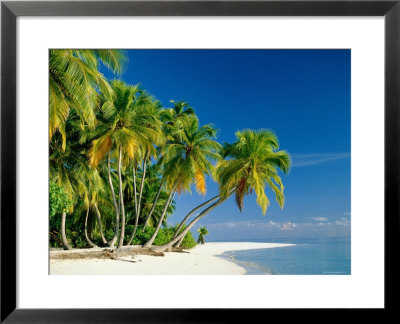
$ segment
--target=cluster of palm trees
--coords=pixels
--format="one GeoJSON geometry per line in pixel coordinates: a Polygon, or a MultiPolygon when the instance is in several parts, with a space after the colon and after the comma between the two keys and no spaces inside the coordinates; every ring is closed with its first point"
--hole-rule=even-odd
{"type": "Polygon", "coordinates": [[[172,108],[165,108],[153,96],[137,85],[133,86],[117,79],[110,82],[99,72],[100,66],[108,68],[118,76],[127,62],[124,53],[118,50],[50,50],[50,103],[49,133],[50,137],[50,182],[58,186],[71,203],[62,203],[59,212],[61,216],[60,233],[64,249],[71,249],[66,233],[66,219],[68,213],[80,220],[84,229],[84,236],[88,246],[96,246],[91,240],[88,230],[89,215],[95,215],[102,244],[119,249],[132,243],[139,229],[144,232],[149,226],[154,229],[153,235],[142,245],[161,252],[180,245],[191,228],[203,217],[234,194],[238,208],[243,209],[243,198],[254,191],[257,196],[257,202],[265,214],[269,203],[265,190],[266,185],[272,189],[280,206],[284,204],[283,184],[277,171],[289,172],[290,158],[287,152],[279,150],[278,140],[273,132],[265,130],[244,130],[236,133],[236,142],[220,145],[216,140],[216,128],[211,124],[201,126],[194,110],[185,101],[171,102],[172,108]],[[174,234],[168,243],[158,246],[153,244],[165,220],[175,209],[174,196],[189,191],[194,186],[199,194],[206,195],[206,176],[212,177],[219,185],[219,193],[188,213],[176,229],[174,234]],[[107,239],[104,230],[111,227],[114,234],[107,239]],[[133,230],[127,234],[128,223],[133,230]],[[188,223],[192,215],[196,216],[188,223]]]}

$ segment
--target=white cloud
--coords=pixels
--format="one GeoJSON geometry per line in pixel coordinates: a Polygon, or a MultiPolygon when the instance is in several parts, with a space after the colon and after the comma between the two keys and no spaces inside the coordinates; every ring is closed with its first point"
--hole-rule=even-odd
{"type": "Polygon", "coordinates": [[[320,164],[330,161],[348,158],[351,156],[350,153],[320,153],[302,154],[298,154],[294,153],[296,154],[291,154],[292,160],[292,166],[295,167],[302,167],[320,164]]]}
{"type": "Polygon", "coordinates": [[[334,220],[317,222],[310,217],[308,222],[291,222],[286,219],[279,222],[269,219],[241,221],[233,221],[205,224],[209,231],[209,240],[242,240],[261,239],[267,241],[269,239],[286,237],[287,239],[296,238],[321,238],[330,236],[339,237],[350,237],[351,223],[349,217],[339,217],[334,220]]]}
{"type": "Polygon", "coordinates": [[[337,225],[344,226],[350,226],[350,224],[351,224],[349,219],[348,218],[344,218],[344,217],[334,223],[337,225]]]}
{"type": "Polygon", "coordinates": [[[280,225],[281,224],[272,221],[271,220],[268,224],[272,226],[276,226],[279,227],[280,225]]]}
{"type": "Polygon", "coordinates": [[[293,230],[296,226],[296,224],[292,223],[289,220],[289,222],[282,224],[281,229],[282,230],[293,230]]]}
{"type": "Polygon", "coordinates": [[[328,218],[326,217],[313,217],[312,219],[315,221],[320,222],[324,222],[328,221],[328,218]]]}

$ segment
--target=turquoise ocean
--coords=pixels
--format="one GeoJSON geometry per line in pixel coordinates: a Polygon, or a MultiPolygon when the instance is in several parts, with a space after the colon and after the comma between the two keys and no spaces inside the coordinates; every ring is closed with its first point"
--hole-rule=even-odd
{"type": "Polygon", "coordinates": [[[238,264],[246,269],[248,275],[351,275],[351,244],[350,240],[344,239],[301,239],[291,240],[277,239],[275,240],[268,240],[268,243],[291,243],[296,245],[293,246],[263,249],[236,251],[230,251],[223,253],[222,257],[238,264]]]}

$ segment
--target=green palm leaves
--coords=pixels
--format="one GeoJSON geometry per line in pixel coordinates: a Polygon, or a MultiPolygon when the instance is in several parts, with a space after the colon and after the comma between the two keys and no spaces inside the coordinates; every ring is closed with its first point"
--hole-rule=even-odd
{"type": "MultiPolygon", "coordinates": [[[[126,59],[120,50],[51,50],[49,54],[49,90],[50,180],[61,187],[68,200],[74,202],[73,206],[63,212],[61,232],[64,246],[69,249],[65,226],[72,223],[76,231],[84,222],[86,240],[90,246],[94,215],[96,215],[102,244],[114,246],[117,240],[119,249],[124,245],[125,227],[129,232],[128,246],[132,241],[139,225],[143,225],[143,232],[149,226],[155,228],[152,237],[143,245],[151,246],[167,216],[175,210],[174,197],[176,193],[190,192],[193,186],[200,195],[206,195],[206,177],[211,176],[219,183],[219,193],[188,213],[179,226],[168,245],[180,243],[193,225],[233,194],[239,209],[243,210],[243,200],[246,195],[255,192],[258,204],[265,215],[270,202],[264,188],[269,187],[274,193],[278,203],[282,208],[285,201],[283,184],[279,174],[290,172],[290,158],[287,152],[280,150],[276,135],[268,130],[244,130],[236,133],[236,142],[221,146],[216,140],[216,128],[211,124],[201,126],[193,108],[185,101],[171,101],[173,108],[163,108],[160,102],[138,86],[129,85],[120,80],[108,82],[99,70],[101,64],[115,73],[121,73],[126,59]],[[185,222],[199,209],[200,213],[185,228],[185,222]],[[66,212],[77,214],[66,221],[66,212]]],[[[204,227],[199,229],[199,241],[203,243],[208,230],[204,227]]]]}
{"type": "Polygon", "coordinates": [[[197,210],[208,205],[188,225],[180,234],[178,230],[169,242],[157,248],[158,251],[164,251],[171,248],[175,243],[178,246],[188,232],[198,221],[225,201],[228,197],[234,193],[236,202],[241,211],[243,208],[243,199],[245,195],[255,191],[257,198],[257,202],[260,206],[264,215],[269,205],[269,201],[265,193],[265,186],[268,185],[275,193],[278,204],[283,208],[284,202],[283,185],[278,173],[278,169],[282,170],[284,173],[288,173],[290,166],[290,158],[287,152],[283,151],[277,151],[279,147],[277,138],[273,132],[265,130],[256,131],[252,130],[245,130],[236,133],[237,140],[232,144],[224,144],[221,150],[221,154],[224,159],[217,162],[216,168],[214,172],[214,177],[219,184],[219,188],[220,194],[206,202],[195,208],[186,216],[178,228],[181,229],[192,213],[197,210]]]}
{"type": "Polygon", "coordinates": [[[208,231],[206,227],[204,226],[205,227],[200,227],[198,230],[199,236],[197,242],[198,243],[204,244],[205,243],[204,236],[208,234],[208,231]]]}
{"type": "Polygon", "coordinates": [[[93,128],[96,122],[95,111],[99,107],[101,94],[109,98],[112,94],[111,88],[104,76],[98,70],[100,62],[117,74],[122,71],[126,59],[123,53],[118,50],[70,50],[66,49],[64,50],[50,50],[49,55],[49,137],[52,138],[53,134],[57,131],[62,135],[62,148],[65,149],[66,143],[66,121],[69,114],[70,110],[74,109],[82,122],[86,123],[89,127],[93,128]]]}
{"type": "Polygon", "coordinates": [[[79,127],[76,125],[79,123],[77,115],[73,113],[69,115],[66,129],[67,135],[67,144],[65,147],[60,134],[56,134],[50,143],[49,167],[50,179],[54,181],[59,185],[63,187],[64,191],[70,199],[74,199],[77,193],[82,186],[82,182],[86,175],[88,170],[87,160],[85,154],[81,151],[79,143],[79,127]]]}
{"type": "MultiPolygon", "coordinates": [[[[163,143],[164,138],[161,132],[161,122],[159,116],[160,105],[150,96],[136,86],[130,86],[121,81],[115,80],[111,83],[113,92],[110,98],[105,97],[100,109],[101,113],[99,116],[100,125],[93,131],[87,129],[87,136],[83,136],[81,140],[85,140],[88,137],[93,137],[92,145],[88,153],[89,163],[92,168],[96,168],[106,155],[110,155],[113,149],[118,156],[119,198],[119,207],[114,201],[117,224],[120,210],[122,215],[122,219],[121,236],[119,246],[120,249],[124,238],[125,220],[125,215],[123,193],[122,169],[132,162],[135,169],[140,160],[143,160],[143,173],[141,189],[142,191],[146,167],[146,162],[151,156],[155,156],[157,152],[154,146],[163,143]]],[[[135,208],[137,220],[139,216],[141,195],[140,193],[139,199],[139,203],[135,208]]],[[[111,189],[113,186],[109,180],[111,189]]],[[[117,227],[115,233],[119,232],[117,227]]]]}
{"type": "Polygon", "coordinates": [[[166,182],[166,186],[170,193],[162,214],[157,224],[156,230],[150,239],[143,245],[146,247],[151,246],[156,237],[170,202],[175,192],[181,193],[184,191],[190,191],[190,186],[194,183],[198,192],[204,196],[206,192],[206,187],[205,176],[212,173],[214,167],[210,160],[217,160],[221,158],[217,152],[220,148],[220,144],[212,139],[215,137],[216,131],[212,125],[199,126],[197,117],[192,117],[190,112],[189,116],[176,115],[172,120],[167,121],[167,133],[166,131],[167,142],[161,149],[162,156],[160,160],[163,167],[163,178],[166,182]],[[179,127],[179,131],[174,130],[179,127]]]}
{"type": "Polygon", "coordinates": [[[206,187],[205,176],[212,173],[214,168],[212,161],[217,161],[221,158],[218,152],[221,147],[219,143],[214,140],[216,134],[216,130],[211,124],[199,127],[198,120],[193,118],[188,123],[178,138],[169,140],[162,150],[164,161],[164,175],[167,180],[169,188],[176,186],[176,190],[179,192],[186,190],[190,191],[190,187],[194,180],[197,191],[204,196],[206,192],[206,187]]]}
{"type": "Polygon", "coordinates": [[[145,94],[139,90],[138,86],[131,86],[126,84],[121,81],[113,81],[111,84],[113,91],[111,98],[105,100],[100,109],[101,113],[98,117],[101,124],[92,132],[89,128],[83,136],[82,141],[91,136],[94,137],[91,148],[88,155],[90,159],[90,165],[95,168],[99,163],[113,147],[122,148],[124,161],[140,160],[140,155],[146,154],[143,152],[149,152],[154,155],[155,151],[154,144],[159,144],[164,138],[160,135],[161,125],[157,117],[157,111],[156,104],[150,101],[147,104],[143,102],[145,94]]]}
{"type": "Polygon", "coordinates": [[[164,122],[164,132],[169,136],[174,139],[183,140],[185,128],[191,123],[193,119],[197,119],[194,109],[190,107],[188,103],[184,101],[180,101],[176,102],[172,100],[170,102],[174,104],[173,108],[169,108],[162,111],[161,117],[164,122]]]}
{"type": "Polygon", "coordinates": [[[272,189],[275,194],[277,203],[283,208],[284,202],[284,187],[278,173],[278,169],[282,170],[286,175],[290,168],[290,157],[288,153],[284,151],[277,151],[279,147],[278,141],[276,136],[273,132],[265,130],[257,131],[249,130],[245,130],[236,133],[237,140],[232,144],[224,144],[221,154],[225,159],[217,163],[215,175],[220,186],[220,190],[222,197],[227,197],[234,189],[236,203],[241,211],[243,208],[243,197],[253,191],[257,194],[257,203],[261,208],[264,215],[270,203],[265,191],[266,184],[272,189]]]}

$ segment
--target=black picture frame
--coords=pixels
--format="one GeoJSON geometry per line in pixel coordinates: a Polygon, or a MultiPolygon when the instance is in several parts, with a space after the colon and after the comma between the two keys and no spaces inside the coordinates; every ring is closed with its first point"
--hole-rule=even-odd
{"type": "MultiPolygon", "coordinates": [[[[381,320],[391,312],[396,312],[399,300],[397,290],[399,286],[399,277],[395,263],[399,253],[397,248],[400,230],[399,203],[400,109],[400,0],[384,1],[334,1],[330,0],[298,1],[284,1],[262,0],[260,1],[121,1],[65,1],[5,1],[1,3],[1,236],[0,240],[1,258],[1,322],[10,323],[146,323],[150,322],[161,323],[227,323],[247,321],[251,323],[258,319],[269,320],[280,310],[264,309],[22,309],[16,308],[16,236],[16,165],[17,161],[16,152],[16,39],[17,35],[16,20],[18,16],[384,16],[385,22],[385,207],[385,309],[363,312],[370,320],[376,315],[381,320]]],[[[321,312],[314,309],[298,310],[291,310],[296,313],[296,321],[303,317],[309,320],[320,317],[315,313],[321,312]],[[310,319],[310,311],[314,312],[310,319]]],[[[327,309],[330,319],[340,318],[344,315],[337,315],[337,310],[327,309]]],[[[347,310],[346,312],[357,312],[359,317],[359,310],[347,310]]]]}

